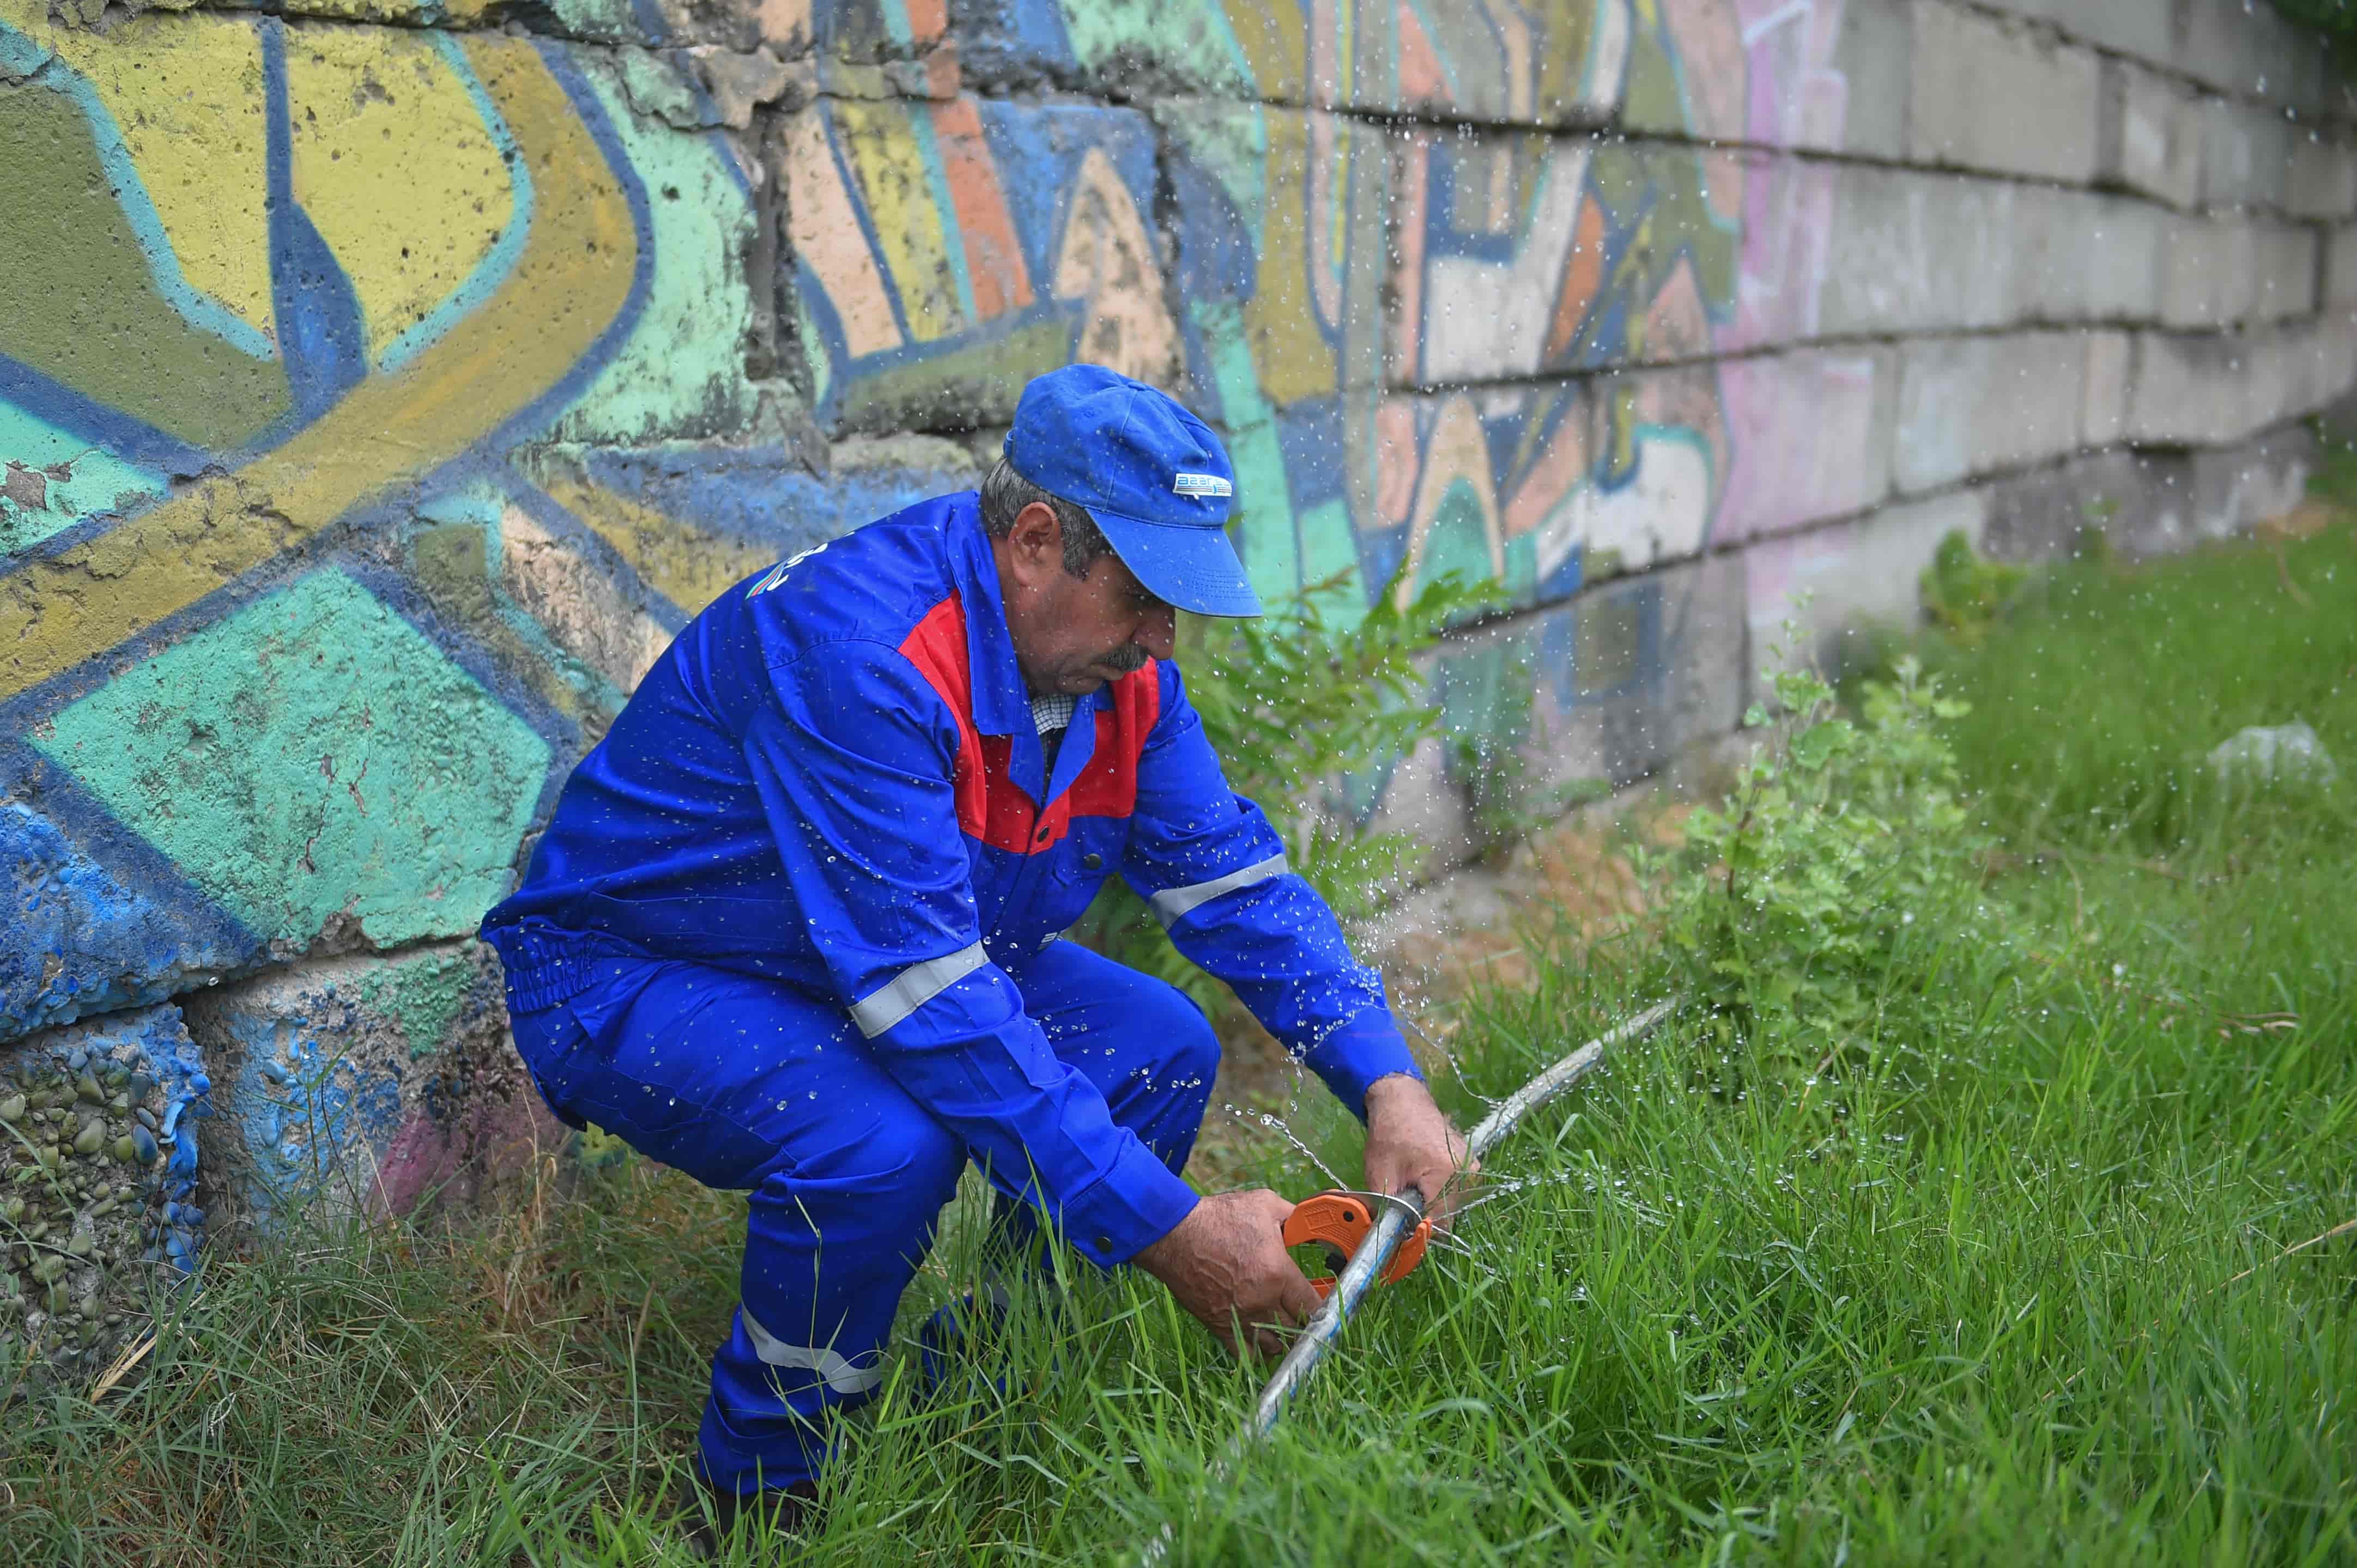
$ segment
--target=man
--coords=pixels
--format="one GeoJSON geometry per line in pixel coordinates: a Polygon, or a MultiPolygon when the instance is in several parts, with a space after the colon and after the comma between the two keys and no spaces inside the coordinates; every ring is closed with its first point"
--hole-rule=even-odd
{"type": "Polygon", "coordinates": [[[1091,1262],[1144,1268],[1227,1344],[1270,1352],[1318,1303],[1280,1240],[1290,1205],[1266,1189],[1200,1197],[1179,1178],[1209,1099],[1219,1047],[1201,1013],[1172,987],[1059,939],[1116,870],[1149,902],[1181,951],[1223,980],[1368,1125],[1367,1185],[1442,1197],[1463,1148],[1418,1076],[1373,972],[1352,961],[1330,911],[1297,875],[1260,810],[1230,791],[1171,662],[1176,607],[1215,617],[1260,613],[1226,533],[1233,471],[1211,430],[1160,392],[1097,367],[1073,365],[1029,383],[998,464],[980,490],[931,499],[782,563],[724,595],[684,628],[567,784],[519,891],[487,916],[482,932],[502,956],[517,1047],[560,1117],[595,1123],[707,1185],[751,1191],[739,1312],[715,1360],[697,1464],[723,1514],[812,1494],[833,1419],[876,1390],[895,1307],[969,1158],[1022,1217],[1043,1211],[1091,1262]]]}

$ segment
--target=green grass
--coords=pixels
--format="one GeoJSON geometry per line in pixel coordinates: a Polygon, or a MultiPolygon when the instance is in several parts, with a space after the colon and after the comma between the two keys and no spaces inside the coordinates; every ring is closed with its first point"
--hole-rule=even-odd
{"type": "MultiPolygon", "coordinates": [[[[2298,712],[2357,767],[2357,706],[2302,650],[2347,649],[2357,573],[2327,540],[2294,552],[2294,572],[2337,623],[2290,621],[2239,595],[2275,579],[2270,555],[2235,549],[2061,587],[1998,630],[1981,662],[1952,671],[1980,707],[1959,726],[1967,765],[2016,854],[1987,891],[2007,913],[1973,935],[1913,929],[1894,966],[1956,1003],[1935,1036],[1891,1022],[1856,1070],[1787,1089],[1677,1026],[1503,1145],[1461,1240],[1369,1307],[1275,1440],[1219,1487],[1205,1477],[1258,1389],[1144,1280],[1082,1278],[1062,1314],[1027,1299],[970,1391],[925,1403],[903,1367],[848,1440],[808,1563],[1124,1561],[1167,1522],[1176,1563],[2332,1563],[2357,1560],[2357,1233],[2285,1251],[2357,1217],[2357,886],[2343,791],[2219,803],[2179,818],[2151,800],[2183,752],[2298,712]]],[[[0,1420],[0,1561],[118,1563],[683,1563],[681,1466],[733,1290],[737,1203],[627,1161],[476,1237],[325,1233],[251,1262],[216,1262],[201,1301],[101,1405],[53,1391],[0,1420]]],[[[1591,949],[1533,932],[1547,956],[1533,989],[1472,997],[1454,1037],[1467,1112],[1677,979],[1641,934],[1591,949]]],[[[906,1310],[927,1312],[972,1268],[970,1202],[906,1310]]],[[[1260,1174],[1300,1192],[1322,1184],[1272,1146],[1260,1174]]],[[[1340,1165],[1351,1140],[1326,1112],[1298,1121],[1340,1165]]]]}
{"type": "MultiPolygon", "coordinates": [[[[2344,767],[2357,767],[2357,529],[2342,522],[2286,549],[2280,569],[2273,550],[2228,544],[2131,567],[2085,563],[2063,567],[2038,585],[1975,653],[1942,659],[1953,690],[1975,706],[1955,736],[1967,775],[1999,824],[2027,842],[2060,835],[2084,847],[2108,839],[2126,848],[2165,849],[2215,835],[2229,817],[2244,831],[2249,801],[2222,798],[2202,759],[2244,727],[2306,721],[2344,767]],[[2282,586],[2285,573],[2310,602],[2303,606],[2282,586]]],[[[2313,819],[2318,802],[2300,801],[2293,818],[2313,819]]]]}

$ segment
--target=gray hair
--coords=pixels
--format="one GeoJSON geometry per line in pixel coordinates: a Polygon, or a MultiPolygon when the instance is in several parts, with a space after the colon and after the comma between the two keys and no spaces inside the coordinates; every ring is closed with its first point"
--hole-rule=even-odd
{"type": "Polygon", "coordinates": [[[980,486],[980,514],[985,531],[993,538],[1006,538],[1019,515],[1029,504],[1045,503],[1054,511],[1061,529],[1063,566],[1075,578],[1085,577],[1097,560],[1112,553],[1112,547],[1085,507],[1055,495],[1027,479],[1002,456],[980,486]]]}

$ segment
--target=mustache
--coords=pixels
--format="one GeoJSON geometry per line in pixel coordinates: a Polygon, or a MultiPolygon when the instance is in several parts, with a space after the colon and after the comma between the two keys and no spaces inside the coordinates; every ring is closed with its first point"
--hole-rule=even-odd
{"type": "Polygon", "coordinates": [[[1133,672],[1143,667],[1151,656],[1144,648],[1134,642],[1118,648],[1096,661],[1101,665],[1123,674],[1133,672]]]}

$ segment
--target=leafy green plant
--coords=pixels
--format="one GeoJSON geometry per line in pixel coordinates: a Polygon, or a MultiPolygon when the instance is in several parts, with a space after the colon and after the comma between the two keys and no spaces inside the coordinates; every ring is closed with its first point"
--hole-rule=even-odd
{"type": "MultiPolygon", "coordinates": [[[[1255,621],[1190,624],[1181,658],[1189,696],[1234,790],[1262,806],[1286,843],[1290,863],[1345,919],[1371,912],[1422,851],[1407,835],[1368,832],[1339,795],[1340,780],[1388,767],[1437,730],[1438,717],[1416,660],[1438,643],[1442,631],[1495,605],[1495,585],[1467,585],[1449,575],[1426,585],[1404,603],[1395,579],[1360,617],[1346,576],[1316,583],[1255,621]]],[[[1117,880],[1108,886],[1074,933],[1092,947],[1178,985],[1210,1007],[1220,1003],[1222,988],[1178,955],[1141,899],[1117,880]]]]}
{"type": "Polygon", "coordinates": [[[1834,691],[1813,673],[1791,670],[1772,676],[1780,715],[1755,704],[1746,721],[1769,732],[1722,806],[1692,814],[1663,916],[1663,943],[1696,998],[1712,1004],[1724,1046],[1743,1038],[1778,1071],[1808,1075],[1869,1046],[1876,1017],[1894,1003],[1919,1004],[1934,994],[1938,940],[1979,918],[1983,841],[1961,800],[1955,759],[1936,725],[1964,714],[1911,659],[1900,660],[1891,682],[1866,682],[1857,722],[1837,714],[1834,691]]]}
{"type": "Polygon", "coordinates": [[[1919,593],[1930,622],[1970,646],[2004,616],[2028,579],[2026,569],[2014,564],[1993,561],[1981,556],[1965,532],[1957,529],[1943,537],[1932,561],[1919,576],[1919,593]]]}

